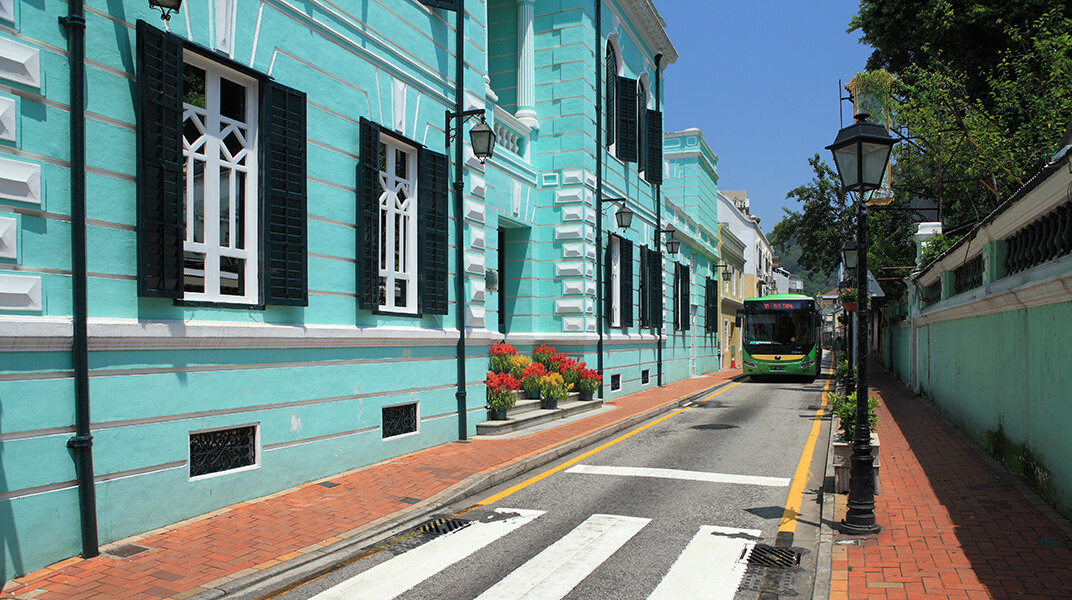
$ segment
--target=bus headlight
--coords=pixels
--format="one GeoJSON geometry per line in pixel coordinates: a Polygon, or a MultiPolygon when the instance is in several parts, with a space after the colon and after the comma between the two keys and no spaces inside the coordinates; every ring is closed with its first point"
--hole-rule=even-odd
{"type": "Polygon", "coordinates": [[[815,364],[816,361],[812,359],[813,360],[806,360],[801,362],[799,366],[799,369],[808,369],[812,368],[815,364]]]}
{"type": "Polygon", "coordinates": [[[743,366],[747,368],[753,369],[757,368],[757,367],[756,363],[748,360],[743,360],[743,366]]]}

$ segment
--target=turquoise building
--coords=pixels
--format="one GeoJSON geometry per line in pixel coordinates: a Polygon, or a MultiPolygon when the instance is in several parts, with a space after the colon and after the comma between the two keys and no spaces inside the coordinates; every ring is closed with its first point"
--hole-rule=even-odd
{"type": "Polygon", "coordinates": [[[472,435],[486,415],[484,381],[489,346],[504,339],[524,352],[546,343],[603,369],[605,399],[717,368],[717,335],[705,320],[716,299],[717,215],[663,191],[679,177],[663,161],[661,76],[678,57],[652,4],[645,0],[410,0],[333,3],[316,0],[209,0],[185,3],[168,21],[144,2],[0,0],[0,563],[4,580],[132,535],[323,477],[472,435]],[[482,162],[465,133],[483,119],[497,136],[494,156],[482,162]],[[630,227],[614,226],[622,206],[634,214],[630,227]],[[664,244],[673,237],[682,249],[671,255],[664,244]]]}

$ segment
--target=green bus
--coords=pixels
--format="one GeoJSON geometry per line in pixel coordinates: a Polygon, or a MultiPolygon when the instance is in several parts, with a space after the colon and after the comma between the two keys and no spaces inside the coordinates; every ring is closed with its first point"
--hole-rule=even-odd
{"type": "Polygon", "coordinates": [[[777,294],[744,300],[744,310],[738,312],[741,321],[743,344],[742,361],[743,373],[756,379],[768,376],[805,377],[813,381],[819,375],[822,349],[820,341],[822,321],[816,299],[798,294],[777,294]]]}

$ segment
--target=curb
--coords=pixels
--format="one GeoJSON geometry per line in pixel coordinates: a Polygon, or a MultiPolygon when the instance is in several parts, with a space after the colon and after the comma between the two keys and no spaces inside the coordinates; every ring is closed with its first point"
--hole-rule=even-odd
{"type": "Polygon", "coordinates": [[[450,486],[433,496],[407,509],[381,517],[355,530],[350,538],[256,572],[218,583],[195,594],[185,596],[185,600],[251,600],[293,583],[306,581],[332,569],[356,555],[366,547],[381,542],[397,532],[416,526],[451,504],[475,494],[494,487],[527,472],[538,468],[662,414],[689,404],[731,384],[748,378],[744,375],[738,375],[709,388],[685,396],[627,418],[492,471],[477,473],[450,486]]]}

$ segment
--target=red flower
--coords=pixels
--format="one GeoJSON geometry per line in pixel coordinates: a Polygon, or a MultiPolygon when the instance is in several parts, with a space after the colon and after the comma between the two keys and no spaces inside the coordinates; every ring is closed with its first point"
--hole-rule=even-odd
{"type": "Polygon", "coordinates": [[[510,356],[518,354],[516,348],[507,344],[503,341],[490,348],[490,353],[492,356],[499,355],[504,355],[510,356]]]}
{"type": "Polygon", "coordinates": [[[491,393],[518,389],[520,384],[510,373],[506,372],[500,373],[492,372],[488,372],[485,383],[487,388],[491,393]]]}

